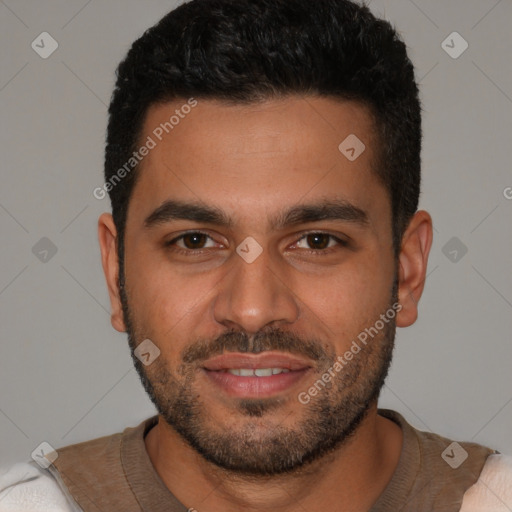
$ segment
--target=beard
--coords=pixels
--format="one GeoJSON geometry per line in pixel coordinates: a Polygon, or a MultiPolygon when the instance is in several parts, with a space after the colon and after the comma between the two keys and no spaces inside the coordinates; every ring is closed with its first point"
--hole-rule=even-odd
{"type": "MultiPolygon", "coordinates": [[[[316,363],[314,383],[335,364],[338,355],[318,339],[303,339],[291,333],[274,329],[259,332],[251,337],[244,332],[231,330],[212,340],[199,340],[182,351],[180,365],[173,371],[162,356],[157,358],[147,367],[133,354],[135,349],[145,338],[133,319],[123,284],[120,289],[124,318],[133,361],[144,388],[163,420],[182,437],[184,441],[205,459],[219,468],[243,476],[271,476],[297,473],[312,463],[333,452],[352,437],[372,406],[376,403],[391,364],[396,327],[394,316],[346,365],[306,405],[298,401],[289,415],[294,419],[293,426],[285,426],[272,420],[272,413],[294,398],[271,397],[260,399],[237,399],[228,418],[236,418],[238,427],[218,427],[210,415],[201,394],[193,390],[202,362],[216,355],[231,351],[236,352],[256,353],[273,350],[305,356],[316,363]],[[238,419],[244,420],[240,427],[238,419]]],[[[389,306],[398,302],[398,284],[395,279],[389,306]]]]}

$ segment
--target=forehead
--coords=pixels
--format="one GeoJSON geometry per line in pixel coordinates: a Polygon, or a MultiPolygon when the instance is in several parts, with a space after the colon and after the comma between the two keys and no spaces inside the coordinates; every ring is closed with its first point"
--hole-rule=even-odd
{"type": "Polygon", "coordinates": [[[171,102],[151,106],[147,113],[139,142],[152,147],[139,165],[140,175],[132,195],[131,204],[141,217],[166,201],[174,199],[198,202],[221,208],[241,218],[266,212],[270,216],[285,204],[311,203],[316,198],[350,201],[362,209],[374,207],[379,201],[386,204],[387,194],[373,171],[376,153],[375,130],[370,110],[358,103],[321,97],[290,97],[247,105],[230,105],[219,101],[178,99],[171,102]]]}

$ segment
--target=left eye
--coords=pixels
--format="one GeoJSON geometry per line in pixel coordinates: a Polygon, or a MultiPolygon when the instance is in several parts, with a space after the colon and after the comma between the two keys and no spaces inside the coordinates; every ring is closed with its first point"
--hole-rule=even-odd
{"type": "Polygon", "coordinates": [[[299,240],[296,245],[300,248],[320,250],[324,250],[332,247],[338,244],[344,246],[348,245],[346,242],[332,235],[325,233],[308,233],[299,240]],[[304,242],[310,247],[300,247],[299,244],[303,243],[304,242]],[[329,245],[331,241],[333,244],[329,245]]]}

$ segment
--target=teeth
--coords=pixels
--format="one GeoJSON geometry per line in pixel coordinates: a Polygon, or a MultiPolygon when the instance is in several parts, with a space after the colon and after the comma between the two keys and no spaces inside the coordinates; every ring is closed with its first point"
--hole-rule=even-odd
{"type": "Polygon", "coordinates": [[[265,377],[272,376],[273,372],[272,373],[272,368],[268,368],[264,369],[256,369],[254,372],[256,376],[261,377],[265,377]]]}
{"type": "Polygon", "coordinates": [[[287,373],[291,371],[289,369],[277,368],[272,368],[272,373],[273,375],[281,373],[287,373]]]}
{"type": "Polygon", "coordinates": [[[253,376],[262,377],[266,377],[282,373],[287,373],[291,370],[283,368],[263,368],[259,369],[230,369],[226,370],[227,372],[237,376],[246,377],[255,377],[253,376]]]}

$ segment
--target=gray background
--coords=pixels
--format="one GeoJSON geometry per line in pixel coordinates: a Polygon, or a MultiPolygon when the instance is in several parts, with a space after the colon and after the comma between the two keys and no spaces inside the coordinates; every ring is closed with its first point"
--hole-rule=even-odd
{"type": "MultiPolygon", "coordinates": [[[[98,0],[4,0],[0,2],[1,73],[0,80],[1,125],[0,254],[0,322],[2,350],[0,360],[0,467],[28,458],[42,440],[56,447],[120,431],[154,414],[154,408],[142,389],[130,358],[125,335],[117,333],[110,325],[108,297],[101,268],[96,231],[97,216],[110,209],[108,200],[95,200],[91,191],[101,185],[107,107],[114,82],[114,70],[134,39],[176,5],[176,1],[98,0]],[[60,45],[51,56],[44,60],[30,46],[46,30],[60,45]],[[42,252],[49,244],[45,237],[57,248],[56,254],[42,252]]],[[[510,366],[512,359],[512,238],[510,229],[512,197],[511,149],[512,113],[511,34],[512,4],[511,0],[411,0],[373,1],[370,8],[396,25],[407,43],[421,85],[424,114],[423,188],[421,207],[430,211],[434,219],[435,235],[429,266],[429,274],[417,324],[398,333],[394,363],[379,405],[400,411],[414,426],[460,440],[473,440],[512,454],[512,391],[510,366]],[[455,30],[470,44],[466,51],[454,60],[441,44],[455,30]]],[[[447,39],[454,52],[462,48],[459,41],[447,39]]]]}

